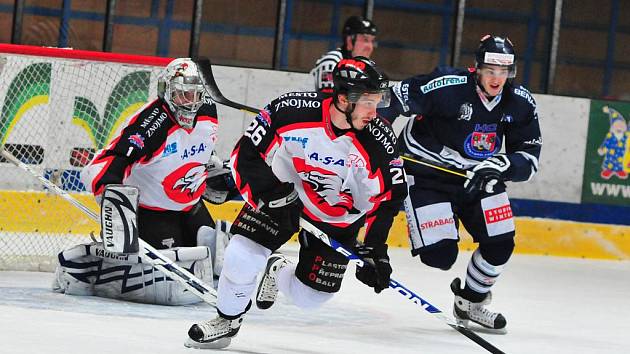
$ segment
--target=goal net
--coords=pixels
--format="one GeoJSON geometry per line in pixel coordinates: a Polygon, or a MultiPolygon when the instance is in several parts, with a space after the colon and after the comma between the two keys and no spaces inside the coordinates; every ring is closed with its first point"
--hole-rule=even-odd
{"type": "MultiPolygon", "coordinates": [[[[104,53],[0,44],[0,146],[66,191],[82,203],[97,211],[97,205],[80,180],[80,171],[91,159],[95,151],[103,147],[124,126],[124,122],[137,110],[156,96],[157,73],[171,60],[166,58],[120,55],[104,53]]],[[[57,252],[68,246],[90,240],[89,233],[99,234],[99,226],[71,204],[42,187],[40,182],[29,174],[0,157],[0,270],[32,270],[53,271],[57,252]]]]}

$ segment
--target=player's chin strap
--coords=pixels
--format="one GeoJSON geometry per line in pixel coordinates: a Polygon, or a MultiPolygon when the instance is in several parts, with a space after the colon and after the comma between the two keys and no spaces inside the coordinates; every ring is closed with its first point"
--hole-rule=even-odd
{"type": "Polygon", "coordinates": [[[352,130],[356,130],[352,122],[352,115],[351,115],[354,111],[356,107],[356,103],[350,103],[350,105],[351,109],[343,111],[338,105],[337,95],[335,95],[333,99],[333,103],[335,108],[340,112],[344,113],[346,120],[350,126],[351,131],[352,130]]]}
{"type": "MultiPolygon", "coordinates": [[[[393,289],[408,300],[422,308],[444,322],[457,331],[470,339],[491,353],[496,354],[505,354],[500,350],[490,343],[469,329],[459,324],[451,318],[443,314],[443,312],[396,280],[390,278],[389,287],[393,289]]],[[[325,233],[305,219],[300,218],[300,225],[302,228],[316,237],[331,248],[347,257],[350,262],[354,263],[359,267],[370,266],[368,262],[364,261],[351,250],[347,248],[342,244],[331,238],[325,233]]]]}

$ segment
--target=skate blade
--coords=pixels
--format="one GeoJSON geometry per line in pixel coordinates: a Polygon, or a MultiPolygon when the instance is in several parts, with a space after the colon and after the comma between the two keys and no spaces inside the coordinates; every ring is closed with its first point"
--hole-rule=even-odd
{"type": "Polygon", "coordinates": [[[475,332],[488,334],[492,334],[503,335],[507,334],[507,328],[496,329],[484,326],[475,322],[471,320],[466,320],[456,319],[457,324],[470,330],[475,332]]]}
{"type": "Polygon", "coordinates": [[[215,341],[209,342],[198,342],[188,337],[184,343],[184,346],[188,348],[203,349],[222,349],[228,347],[231,342],[231,338],[221,338],[215,341]]]}

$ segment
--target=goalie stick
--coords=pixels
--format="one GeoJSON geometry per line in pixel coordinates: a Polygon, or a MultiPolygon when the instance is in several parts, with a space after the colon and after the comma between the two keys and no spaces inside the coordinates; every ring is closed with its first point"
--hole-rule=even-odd
{"type": "MultiPolygon", "coordinates": [[[[141,239],[138,239],[141,250],[140,256],[143,262],[150,264],[174,280],[180,283],[187,289],[196,295],[205,302],[216,307],[216,303],[217,295],[215,290],[204,283],[198,278],[185,269],[179,266],[141,239]]],[[[34,176],[46,187],[79,209],[96,222],[100,222],[100,217],[86,206],[74,198],[68,193],[27,165],[18,159],[12,154],[4,149],[4,147],[0,147],[0,155],[10,162],[34,176]]]]}
{"type": "MultiPolygon", "coordinates": [[[[443,314],[443,312],[396,280],[390,278],[389,287],[406,298],[408,300],[422,308],[447,324],[452,328],[473,341],[491,353],[496,354],[506,354],[469,329],[459,324],[454,320],[443,314]]],[[[360,257],[337,241],[329,237],[328,235],[306,220],[302,218],[300,220],[300,226],[336,251],[342,254],[359,267],[366,266],[366,263],[360,257]]]]}
{"type": "Polygon", "coordinates": [[[219,89],[215,80],[212,70],[212,66],[209,59],[206,57],[200,57],[195,61],[204,79],[206,86],[213,101],[220,104],[241,110],[249,113],[258,114],[260,110],[246,105],[234,102],[226,98],[219,89]]]}

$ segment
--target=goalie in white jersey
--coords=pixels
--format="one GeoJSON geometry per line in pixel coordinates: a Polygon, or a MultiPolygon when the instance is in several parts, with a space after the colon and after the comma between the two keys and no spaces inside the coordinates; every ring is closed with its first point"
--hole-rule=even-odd
{"type": "Polygon", "coordinates": [[[233,236],[225,252],[224,266],[219,281],[216,318],[191,326],[186,346],[198,348],[221,348],[227,346],[239,330],[244,315],[250,307],[258,273],[265,271],[256,296],[256,305],[263,310],[272,306],[279,290],[301,308],[317,308],[339,291],[349,260],[304,229],[299,234],[300,247],[298,264],[293,264],[280,254],[271,254],[299,231],[299,218],[303,218],[349,248],[355,247],[359,229],[366,225],[365,243],[355,248],[356,252],[375,266],[357,268],[356,277],[378,293],[388,287],[391,272],[386,243],[389,230],[407,192],[402,162],[398,154],[395,135],[388,122],[376,116],[376,106],[387,103],[388,81],[369,58],[358,57],[341,61],[334,70],[335,92],[332,98],[313,92],[294,92],[283,95],[270,103],[254,118],[232,153],[231,164],[236,183],[246,203],[231,228],[233,236]]]}
{"type": "MultiPolygon", "coordinates": [[[[100,150],[82,172],[82,181],[102,205],[111,201],[102,195],[115,188],[117,193],[127,197],[139,190],[137,205],[130,209],[138,213],[119,213],[112,222],[109,214],[103,217],[103,231],[110,231],[109,224],[113,223],[111,230],[128,225],[137,225],[137,235],[156,249],[172,249],[163,253],[192,272],[201,279],[212,284],[214,274],[218,275],[221,267],[222,250],[227,242],[226,225],[222,222],[217,226],[201,199],[202,195],[214,203],[222,203],[229,197],[230,173],[213,153],[218,125],[216,105],[207,98],[197,64],[188,58],[180,58],[172,61],[158,77],[158,98],[146,105],[133,116],[120,134],[104,149],[100,150]]],[[[199,299],[149,265],[138,264],[138,256],[116,255],[104,251],[100,242],[73,247],[60,253],[54,289],[67,294],[96,295],[150,303],[179,304],[199,302],[199,299]]]]}

